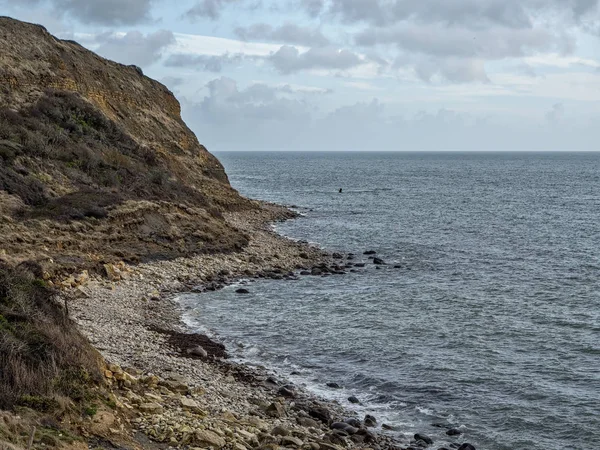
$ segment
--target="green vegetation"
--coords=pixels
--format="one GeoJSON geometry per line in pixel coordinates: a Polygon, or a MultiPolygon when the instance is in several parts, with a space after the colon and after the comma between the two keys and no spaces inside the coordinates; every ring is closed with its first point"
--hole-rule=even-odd
{"type": "Polygon", "coordinates": [[[88,405],[94,395],[94,389],[101,380],[99,355],[76,329],[73,323],[54,299],[54,293],[25,269],[14,269],[0,262],[0,368],[0,409],[10,409],[16,406],[23,406],[42,412],[53,411],[65,403],[88,405]]]}
{"type": "Polygon", "coordinates": [[[98,109],[75,93],[48,90],[36,103],[20,111],[0,107],[0,189],[17,196],[26,204],[34,208],[28,217],[46,217],[65,221],[107,217],[106,208],[129,199],[174,201],[208,208],[212,215],[218,216],[219,212],[209,207],[209,203],[202,193],[180,181],[174,176],[173,169],[154,152],[138,144],[113,121],[109,119],[98,109]],[[79,191],[57,198],[47,186],[53,178],[76,187],[79,191]]]}

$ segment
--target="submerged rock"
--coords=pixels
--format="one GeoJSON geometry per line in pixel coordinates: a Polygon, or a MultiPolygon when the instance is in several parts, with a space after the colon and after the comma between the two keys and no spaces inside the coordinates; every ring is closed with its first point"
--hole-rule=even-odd
{"type": "Polygon", "coordinates": [[[247,289],[243,288],[240,288],[235,291],[238,294],[248,294],[251,292],[247,289]]]}
{"type": "Polygon", "coordinates": [[[349,396],[347,400],[351,403],[356,404],[360,403],[359,399],[355,396],[349,396]]]}

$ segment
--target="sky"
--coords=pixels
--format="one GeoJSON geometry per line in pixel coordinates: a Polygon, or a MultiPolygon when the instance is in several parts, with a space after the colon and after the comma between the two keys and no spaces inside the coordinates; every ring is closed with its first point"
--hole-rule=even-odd
{"type": "Polygon", "coordinates": [[[141,67],[145,74],[165,84],[181,101],[183,118],[210,151],[275,150],[318,151],[504,151],[600,150],[600,0],[177,0],[0,0],[0,14],[43,25],[59,38],[72,39],[107,58],[141,67]]]}

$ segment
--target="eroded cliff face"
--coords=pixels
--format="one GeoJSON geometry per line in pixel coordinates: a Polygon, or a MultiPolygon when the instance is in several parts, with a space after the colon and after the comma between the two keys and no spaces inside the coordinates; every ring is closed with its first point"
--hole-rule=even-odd
{"type": "Polygon", "coordinates": [[[181,119],[179,102],[165,86],[145,76],[135,66],[125,66],[102,58],[74,42],[56,39],[40,26],[2,17],[0,21],[0,258],[13,262],[26,260],[51,261],[58,267],[78,269],[117,259],[136,260],[174,257],[202,252],[236,251],[248,243],[246,236],[227,224],[221,215],[225,211],[257,208],[256,203],[243,198],[230,186],[222,165],[201,144],[181,119]]]}

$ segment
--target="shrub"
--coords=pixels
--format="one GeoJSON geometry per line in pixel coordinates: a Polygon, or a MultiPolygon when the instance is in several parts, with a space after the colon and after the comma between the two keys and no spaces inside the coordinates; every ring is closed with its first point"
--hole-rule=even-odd
{"type": "Polygon", "coordinates": [[[74,324],[65,314],[54,298],[54,293],[43,284],[35,281],[33,275],[24,269],[12,268],[2,262],[0,264],[0,358],[0,409],[8,409],[18,404],[41,410],[53,409],[57,404],[55,398],[60,395],[78,401],[93,384],[100,381],[99,356],[87,341],[77,330],[74,324]]]}

